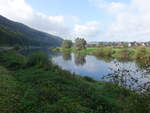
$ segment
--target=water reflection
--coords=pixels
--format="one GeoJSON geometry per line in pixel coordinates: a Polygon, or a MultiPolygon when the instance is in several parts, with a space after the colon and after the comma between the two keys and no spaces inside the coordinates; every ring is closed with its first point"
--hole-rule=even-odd
{"type": "Polygon", "coordinates": [[[67,61],[72,59],[71,52],[69,51],[63,51],[62,54],[63,59],[67,61]]]}
{"type": "Polygon", "coordinates": [[[110,63],[113,59],[114,58],[110,57],[105,56],[107,57],[99,56],[95,56],[97,60],[104,60],[105,62],[110,63]]]}
{"type": "Polygon", "coordinates": [[[101,60],[97,60],[96,57],[92,56],[87,56],[79,54],[73,54],[72,52],[71,56],[72,58],[71,60],[67,60],[67,61],[64,59],[62,55],[53,57],[52,60],[54,63],[58,65],[63,69],[67,70],[71,72],[75,72],[75,73],[80,75],[83,76],[88,76],[96,80],[101,80],[101,76],[102,77],[105,75],[110,73],[110,71],[108,67],[108,65],[105,61],[101,60]]]}
{"type": "Polygon", "coordinates": [[[64,69],[69,71],[74,72],[82,76],[88,76],[96,80],[109,81],[114,83],[115,84],[123,86],[137,91],[144,91],[149,89],[150,85],[150,73],[147,71],[150,70],[148,67],[148,61],[142,61],[140,62],[139,60],[135,62],[134,61],[124,60],[116,60],[109,57],[100,57],[90,56],[88,55],[86,56],[82,54],[74,54],[72,53],[70,57],[69,56],[67,61],[66,62],[66,58],[64,58],[64,55],[55,57],[53,59],[54,63],[55,63],[64,69]],[[69,59],[71,57],[73,58],[69,59]]]}
{"type": "Polygon", "coordinates": [[[34,49],[26,50],[21,52],[22,54],[27,55],[33,52],[42,51],[42,52],[46,52],[52,59],[53,63],[54,63],[58,65],[63,69],[73,72],[82,76],[87,76],[92,78],[96,80],[109,81],[113,82],[114,83],[137,91],[141,91],[150,90],[150,59],[148,58],[147,58],[140,60],[132,61],[134,60],[126,60],[118,59],[116,60],[112,58],[108,57],[97,57],[88,55],[86,56],[82,54],[74,54],[69,52],[71,51],[64,51],[61,53],[57,52],[53,52],[48,49],[44,49],[40,48],[42,49],[34,49]]]}
{"type": "Polygon", "coordinates": [[[86,57],[85,59],[86,56],[82,54],[74,54],[75,62],[76,65],[81,65],[81,66],[85,64],[86,62],[86,57]]]}
{"type": "Polygon", "coordinates": [[[56,56],[60,56],[61,54],[58,52],[51,51],[50,49],[46,48],[27,48],[25,49],[21,49],[23,50],[19,51],[22,55],[27,56],[30,54],[34,53],[35,52],[43,52],[47,54],[48,56],[52,56],[52,57],[56,56]]]}

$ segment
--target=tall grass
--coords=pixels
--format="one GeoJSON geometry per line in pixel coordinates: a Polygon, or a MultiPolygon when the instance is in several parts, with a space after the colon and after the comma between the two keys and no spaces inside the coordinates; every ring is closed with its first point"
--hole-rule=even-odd
{"type": "Polygon", "coordinates": [[[94,55],[99,56],[107,56],[111,57],[113,53],[113,51],[112,47],[101,47],[103,48],[99,48],[93,52],[94,55]]]}

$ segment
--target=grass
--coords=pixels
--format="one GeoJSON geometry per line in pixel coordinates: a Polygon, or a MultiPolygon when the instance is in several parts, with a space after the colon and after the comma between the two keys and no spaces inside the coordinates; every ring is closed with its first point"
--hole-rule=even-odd
{"type": "Polygon", "coordinates": [[[36,55],[31,59],[32,55],[29,58],[25,57],[22,59],[22,56],[15,52],[8,51],[2,54],[0,54],[1,56],[0,62],[3,62],[3,59],[7,60],[12,56],[11,60],[9,60],[5,63],[1,63],[0,70],[0,109],[0,113],[149,113],[149,97],[146,97],[128,89],[118,86],[108,82],[104,82],[96,81],[90,78],[86,77],[81,77],[78,75],[72,74],[69,72],[61,69],[57,66],[54,65],[49,62],[45,62],[45,58],[39,58],[44,56],[42,55],[36,55]],[[18,65],[23,65],[16,62],[17,66],[11,67],[12,66],[7,67],[9,63],[12,63],[12,59],[16,59],[28,60],[24,64],[24,66],[19,68],[18,65]],[[30,60],[35,62],[31,64],[27,64],[30,60]],[[36,56],[38,56],[38,59],[34,57],[36,56]],[[35,58],[37,60],[32,59],[35,58]],[[42,61],[42,66],[41,64],[42,61]]]}
{"type": "MultiPolygon", "coordinates": [[[[71,48],[67,49],[59,48],[56,49],[55,47],[55,50],[63,51],[62,52],[66,50],[76,53],[84,54],[85,55],[89,55],[108,56],[107,54],[108,48],[111,48],[112,50],[111,57],[118,59],[120,59],[124,58],[125,55],[127,55],[126,58],[128,55],[128,59],[133,60],[135,60],[137,56],[136,56],[138,52],[141,48],[144,48],[142,47],[133,47],[125,48],[111,47],[107,47],[99,48],[91,47],[89,48],[88,46],[88,48],[81,50],[80,51],[75,49],[76,48],[71,48]],[[126,54],[125,52],[126,49],[126,54]],[[103,52],[102,50],[103,48],[103,52]],[[105,54],[102,54],[103,53],[105,54]]],[[[146,49],[148,55],[149,53],[150,55],[150,47],[143,47],[146,49]]]]}

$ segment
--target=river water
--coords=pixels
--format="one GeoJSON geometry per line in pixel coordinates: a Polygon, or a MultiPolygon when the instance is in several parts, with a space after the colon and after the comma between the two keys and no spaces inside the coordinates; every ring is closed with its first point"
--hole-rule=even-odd
{"type": "MultiPolygon", "coordinates": [[[[145,68],[143,62],[145,61],[140,62],[136,61],[131,61],[125,60],[127,61],[122,61],[105,57],[106,58],[99,58],[94,56],[88,55],[77,54],[66,52],[60,53],[62,52],[53,52],[47,49],[33,49],[26,51],[21,52],[26,55],[27,54],[35,52],[40,51],[47,53],[54,64],[55,64],[62,68],[62,69],[70,71],[71,73],[75,73],[81,76],[87,76],[93,79],[103,81],[109,81],[119,85],[123,86],[136,90],[142,91],[146,89],[150,88],[150,68],[148,67],[145,68]]],[[[149,63],[148,61],[146,64],[149,63]]]]}

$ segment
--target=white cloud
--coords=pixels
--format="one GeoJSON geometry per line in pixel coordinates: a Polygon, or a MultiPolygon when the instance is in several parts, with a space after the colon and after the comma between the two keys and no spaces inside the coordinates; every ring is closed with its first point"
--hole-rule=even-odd
{"type": "Polygon", "coordinates": [[[74,31],[72,32],[74,32],[74,36],[78,37],[82,37],[87,39],[89,41],[96,40],[101,32],[101,27],[102,27],[100,23],[96,21],[90,21],[92,22],[88,22],[85,24],[79,24],[75,25],[74,31]]]}
{"type": "Polygon", "coordinates": [[[71,39],[73,39],[77,37],[83,37],[87,39],[89,41],[101,40],[108,41],[135,41],[133,40],[141,41],[145,41],[150,40],[150,9],[149,4],[150,6],[150,0],[132,0],[128,3],[116,2],[109,2],[105,0],[89,0],[91,4],[91,1],[95,3],[97,7],[109,14],[110,18],[114,18],[112,24],[108,25],[105,26],[101,24],[102,22],[95,21],[85,22],[85,24],[79,24],[79,18],[75,16],[69,16],[67,17],[62,15],[54,16],[49,16],[42,13],[36,11],[28,4],[27,4],[25,0],[0,0],[0,14],[7,17],[8,18],[28,25],[31,27],[53,34],[66,38],[71,39]]]}
{"type": "Polygon", "coordinates": [[[106,10],[106,11],[111,14],[115,14],[121,12],[122,11],[127,7],[126,4],[124,4],[120,2],[107,2],[107,0],[88,0],[91,2],[95,2],[93,3],[97,6],[96,7],[106,10]]]}
{"type": "Polygon", "coordinates": [[[106,40],[119,41],[146,41],[150,40],[150,11],[150,0],[132,0],[128,3],[116,2],[106,2],[106,0],[91,0],[89,1],[94,1],[99,8],[106,11],[114,18],[112,24],[109,25],[105,33],[104,34],[106,38],[105,38],[106,40]]]}
{"type": "Polygon", "coordinates": [[[0,14],[5,16],[11,19],[18,20],[16,21],[29,20],[31,17],[32,19],[33,12],[32,8],[28,5],[26,4],[24,0],[0,0],[0,14]]]}
{"type": "MultiPolygon", "coordinates": [[[[79,18],[75,16],[68,16],[70,17],[62,16],[49,16],[42,13],[36,11],[29,5],[24,1],[26,0],[0,0],[0,14],[7,17],[7,18],[23,23],[39,30],[43,31],[60,36],[67,39],[73,39],[77,37],[83,37],[87,39],[88,40],[92,40],[91,38],[97,37],[95,35],[99,33],[99,23],[97,22],[89,22],[84,25],[82,25],[78,24],[79,20],[79,18]]],[[[94,38],[93,40],[95,40],[94,38]]]]}
{"type": "Polygon", "coordinates": [[[68,34],[70,34],[70,26],[65,26],[71,23],[68,22],[72,22],[72,24],[73,24],[77,22],[77,17],[69,16],[71,17],[57,16],[49,16],[42,13],[36,11],[29,5],[24,1],[26,0],[0,0],[0,14],[8,18],[25,24],[36,29],[43,31],[60,36],[64,37],[68,37],[68,34]]]}

